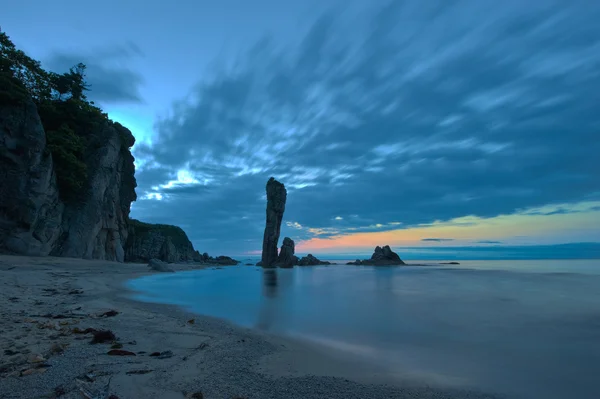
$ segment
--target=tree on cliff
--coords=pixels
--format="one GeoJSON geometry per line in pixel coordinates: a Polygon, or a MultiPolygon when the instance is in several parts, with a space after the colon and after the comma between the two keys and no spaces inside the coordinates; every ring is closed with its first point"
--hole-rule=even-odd
{"type": "Polygon", "coordinates": [[[22,50],[18,50],[5,32],[0,31],[0,69],[1,79],[0,84],[4,85],[11,83],[14,85],[14,79],[21,83],[32,98],[37,101],[42,101],[48,99],[52,94],[52,88],[48,73],[42,69],[39,61],[34,60],[25,54],[22,50]]]}
{"type": "Polygon", "coordinates": [[[51,86],[58,94],[58,100],[62,100],[62,97],[67,94],[71,94],[70,99],[81,101],[87,99],[83,91],[88,91],[90,87],[85,80],[85,73],[86,67],[83,63],[79,63],[67,72],[63,74],[50,73],[50,78],[51,86]]]}

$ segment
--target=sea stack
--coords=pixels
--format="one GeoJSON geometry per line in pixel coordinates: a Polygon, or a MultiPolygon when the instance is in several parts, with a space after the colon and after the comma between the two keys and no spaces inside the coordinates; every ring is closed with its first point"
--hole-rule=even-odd
{"type": "Polygon", "coordinates": [[[289,268],[293,267],[294,265],[298,263],[298,258],[294,254],[295,248],[295,244],[293,240],[289,237],[285,237],[282,244],[278,259],[277,258],[276,266],[280,267],[289,268]]]}
{"type": "Polygon", "coordinates": [[[273,267],[277,261],[278,255],[278,242],[280,234],[280,229],[285,207],[287,192],[284,185],[271,177],[267,183],[266,188],[267,199],[266,218],[266,224],[264,234],[262,252],[262,258],[260,264],[264,267],[273,267]]]}
{"type": "Polygon", "coordinates": [[[362,260],[362,261],[358,259],[354,262],[348,262],[347,265],[365,265],[382,266],[405,265],[405,262],[401,260],[398,254],[391,250],[391,249],[387,244],[383,247],[377,246],[375,249],[371,259],[366,260],[362,260]]]}

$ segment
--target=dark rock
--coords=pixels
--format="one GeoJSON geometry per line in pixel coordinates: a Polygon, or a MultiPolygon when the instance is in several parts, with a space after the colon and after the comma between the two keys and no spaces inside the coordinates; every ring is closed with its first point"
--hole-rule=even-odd
{"type": "Polygon", "coordinates": [[[72,333],[77,334],[86,334],[95,333],[97,330],[93,328],[88,328],[84,330],[79,329],[81,328],[76,327],[72,329],[72,333]]]}
{"type": "Polygon", "coordinates": [[[226,266],[227,265],[236,265],[240,263],[240,262],[230,257],[226,256],[217,256],[216,258],[212,257],[208,258],[205,263],[210,264],[214,264],[226,266]]]}
{"type": "Polygon", "coordinates": [[[275,265],[279,267],[289,268],[294,266],[297,262],[298,257],[294,256],[295,244],[293,240],[288,237],[285,237],[280,251],[279,256],[275,265]]]}
{"type": "Polygon", "coordinates": [[[73,126],[75,138],[83,138],[83,155],[79,168],[65,169],[53,155],[54,148],[46,140],[57,132],[45,130],[37,108],[23,87],[13,83],[9,91],[22,90],[25,94],[17,101],[4,101],[0,106],[0,252],[36,256],[60,256],[118,261],[147,262],[154,258],[169,262],[203,261],[181,228],[167,225],[152,225],[129,219],[130,205],[136,199],[134,169],[134,159],[130,150],[135,141],[131,132],[120,124],[101,117],[91,124],[86,121],[87,130],[78,130],[73,126]],[[63,184],[75,181],[77,189],[63,184]],[[69,175],[72,169],[82,173],[69,175]]]}
{"type": "Polygon", "coordinates": [[[390,247],[387,245],[382,248],[378,246],[375,249],[371,259],[367,260],[360,261],[361,266],[362,265],[389,266],[394,265],[405,265],[405,264],[396,253],[392,251],[390,247]]]}
{"type": "Polygon", "coordinates": [[[60,386],[55,387],[54,392],[54,397],[58,398],[59,397],[66,395],[66,392],[63,385],[58,385],[60,386]]]}
{"type": "Polygon", "coordinates": [[[345,264],[350,265],[361,265],[362,263],[363,262],[359,259],[357,259],[353,262],[348,262],[345,264]]]}
{"type": "Polygon", "coordinates": [[[266,188],[267,199],[266,218],[266,223],[263,240],[262,255],[261,262],[263,267],[272,267],[277,262],[278,252],[278,242],[280,234],[280,229],[286,203],[287,193],[284,185],[271,177],[267,183],[266,188]]]}
{"type": "Polygon", "coordinates": [[[127,351],[128,350],[117,349],[113,349],[109,351],[108,350],[107,354],[113,356],[135,356],[137,355],[133,352],[127,351]]]}
{"type": "Polygon", "coordinates": [[[159,272],[168,272],[172,273],[175,272],[168,264],[160,260],[156,259],[151,259],[148,264],[148,267],[152,270],[159,272]]]}
{"type": "Polygon", "coordinates": [[[191,261],[202,263],[204,258],[194,248],[185,232],[179,227],[171,225],[155,224],[145,223],[134,219],[130,219],[128,225],[128,237],[125,249],[125,261],[130,262],[148,262],[152,259],[157,259],[169,263],[175,263],[191,261]]]}
{"type": "Polygon", "coordinates": [[[453,262],[442,262],[439,264],[450,265],[460,265],[460,263],[455,261],[451,261],[453,262]]]}
{"type": "Polygon", "coordinates": [[[98,330],[88,329],[86,331],[91,330],[93,331],[89,331],[93,334],[93,340],[89,343],[95,344],[109,342],[116,340],[116,337],[112,331],[108,330],[98,330]]]}
{"type": "Polygon", "coordinates": [[[141,375],[149,373],[153,371],[154,370],[148,369],[141,369],[139,370],[131,370],[126,372],[126,375],[141,375]]]}
{"type": "Polygon", "coordinates": [[[3,104],[0,108],[0,198],[0,251],[26,255],[48,255],[57,245],[61,232],[62,218],[65,206],[59,199],[56,177],[53,171],[53,161],[51,155],[46,149],[46,136],[35,105],[29,98],[23,105],[19,104],[12,106],[3,104]]]}
{"type": "Polygon", "coordinates": [[[172,351],[168,350],[170,351],[156,352],[154,352],[149,355],[149,356],[158,358],[159,359],[164,359],[173,357],[173,355],[172,351]]]}
{"type": "Polygon", "coordinates": [[[99,259],[124,262],[124,248],[128,233],[127,228],[131,202],[136,200],[133,156],[129,150],[135,140],[130,131],[121,125],[100,116],[91,123],[85,120],[86,130],[69,125],[75,138],[82,138],[84,158],[76,160],[77,167],[67,168],[52,153],[57,151],[47,141],[47,137],[61,137],[56,131],[46,131],[35,104],[28,95],[25,88],[14,82],[8,91],[25,91],[25,95],[17,101],[3,102],[0,106],[0,214],[0,252],[38,256],[60,256],[99,259]]]}
{"type": "Polygon", "coordinates": [[[301,266],[307,266],[326,265],[330,265],[331,263],[327,261],[322,261],[315,257],[311,254],[306,255],[308,256],[303,257],[298,261],[298,265],[301,266]]]}
{"type": "Polygon", "coordinates": [[[110,310],[108,311],[103,313],[98,317],[113,317],[119,314],[119,312],[114,310],[110,310]]]}

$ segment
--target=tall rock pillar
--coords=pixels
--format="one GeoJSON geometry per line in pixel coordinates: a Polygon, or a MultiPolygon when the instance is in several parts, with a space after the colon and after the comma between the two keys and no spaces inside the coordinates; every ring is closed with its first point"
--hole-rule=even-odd
{"type": "Polygon", "coordinates": [[[280,229],[285,207],[287,192],[284,185],[271,177],[267,183],[266,188],[267,197],[266,220],[266,225],[264,233],[262,252],[262,258],[260,264],[264,267],[273,267],[277,261],[278,255],[278,242],[280,234],[280,229]]]}

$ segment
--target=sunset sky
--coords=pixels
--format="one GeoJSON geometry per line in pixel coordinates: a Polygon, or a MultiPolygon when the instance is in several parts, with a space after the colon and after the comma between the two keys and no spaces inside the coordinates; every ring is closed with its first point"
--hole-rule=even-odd
{"type": "Polygon", "coordinates": [[[149,222],[175,224],[184,228],[197,249],[216,255],[255,254],[261,247],[265,215],[265,184],[271,175],[289,188],[282,235],[295,239],[298,253],[333,254],[368,254],[374,246],[388,244],[402,254],[402,247],[470,247],[537,246],[600,241],[600,17],[600,2],[552,0],[515,1],[461,0],[443,2],[372,0],[337,1],[203,0],[173,2],[130,0],[87,2],[66,0],[10,3],[0,0],[2,28],[20,48],[52,70],[62,71],[81,61],[88,65],[89,97],[132,131],[137,140],[135,148],[138,201],[132,205],[132,217],[149,222]]]}

